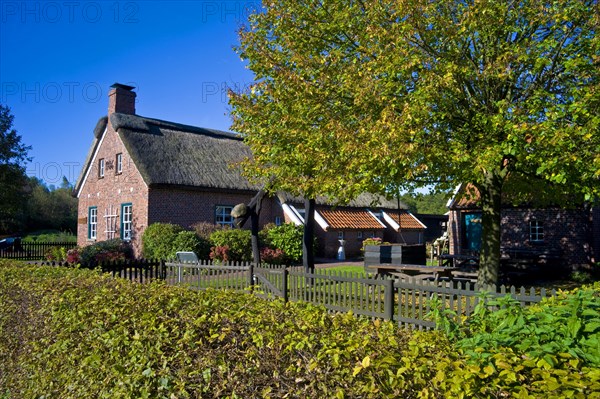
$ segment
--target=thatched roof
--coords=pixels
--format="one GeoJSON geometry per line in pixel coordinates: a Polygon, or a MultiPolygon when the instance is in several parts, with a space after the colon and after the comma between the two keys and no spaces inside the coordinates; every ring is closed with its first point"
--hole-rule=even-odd
{"type": "MultiPolygon", "coordinates": [[[[252,154],[250,150],[235,133],[191,126],[128,114],[112,113],[110,117],[110,123],[117,132],[148,187],[171,186],[211,189],[229,189],[254,191],[259,190],[241,176],[241,169],[236,164],[252,154]]],[[[100,119],[94,131],[95,139],[75,189],[76,193],[80,188],[86,171],[106,126],[107,117],[100,119]]]]}
{"type": "Polygon", "coordinates": [[[132,115],[115,113],[110,116],[111,123],[119,135],[145,181],[150,186],[167,185],[203,188],[247,190],[254,191],[258,188],[250,184],[241,174],[241,168],[235,165],[251,155],[250,150],[237,135],[233,133],[185,125],[132,115]]]}
{"type": "MultiPolygon", "coordinates": [[[[397,199],[388,199],[383,196],[369,193],[363,193],[346,204],[338,204],[324,197],[318,197],[315,201],[316,205],[347,207],[373,208],[396,209],[400,206],[400,209],[408,209],[408,206],[402,202],[399,203],[397,199]]],[[[302,204],[304,200],[299,197],[290,195],[289,193],[279,192],[278,195],[279,200],[283,203],[302,204]]]]}

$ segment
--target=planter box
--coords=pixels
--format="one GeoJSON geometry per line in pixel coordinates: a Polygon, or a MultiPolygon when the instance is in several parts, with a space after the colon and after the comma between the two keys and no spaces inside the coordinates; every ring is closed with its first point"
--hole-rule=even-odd
{"type": "Polygon", "coordinates": [[[365,248],[364,261],[366,267],[373,265],[387,264],[394,265],[408,264],[419,265],[426,265],[426,249],[425,245],[416,245],[392,244],[390,245],[367,245],[365,248]]]}

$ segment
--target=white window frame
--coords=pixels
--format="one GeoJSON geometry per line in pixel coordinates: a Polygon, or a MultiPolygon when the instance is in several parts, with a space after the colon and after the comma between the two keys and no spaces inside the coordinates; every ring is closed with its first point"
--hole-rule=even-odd
{"type": "Polygon", "coordinates": [[[130,241],[132,238],[132,232],[133,228],[132,223],[132,203],[125,203],[121,205],[121,238],[126,241],[130,241]]]}
{"type": "Polygon", "coordinates": [[[105,160],[106,159],[102,158],[100,159],[99,160],[99,167],[98,174],[99,178],[104,178],[105,174],[105,160]]]}
{"type": "Polygon", "coordinates": [[[116,174],[121,174],[123,169],[122,166],[122,153],[118,153],[117,155],[116,153],[116,174]]]}
{"type": "Polygon", "coordinates": [[[357,234],[357,238],[358,240],[362,240],[363,238],[363,233],[362,231],[358,231],[357,234]]]}
{"type": "Polygon", "coordinates": [[[542,222],[538,220],[534,219],[529,221],[529,236],[530,242],[539,243],[544,242],[544,227],[543,222],[542,222]]]}
{"type": "Polygon", "coordinates": [[[225,227],[225,226],[234,227],[234,219],[231,215],[231,211],[233,210],[233,206],[223,205],[217,205],[215,208],[215,224],[225,227]]]}
{"type": "Polygon", "coordinates": [[[345,239],[345,232],[343,231],[338,231],[338,240],[342,240],[345,239]]]}
{"type": "Polygon", "coordinates": [[[282,218],[279,216],[275,216],[275,225],[277,226],[281,226],[282,224],[282,218]]]}
{"type": "Polygon", "coordinates": [[[97,238],[97,232],[98,220],[97,207],[93,206],[88,208],[88,239],[92,240],[96,240],[97,238]]]}

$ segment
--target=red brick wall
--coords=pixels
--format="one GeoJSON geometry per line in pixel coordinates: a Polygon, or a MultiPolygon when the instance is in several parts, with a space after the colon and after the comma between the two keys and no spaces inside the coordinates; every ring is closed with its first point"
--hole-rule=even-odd
{"type": "Polygon", "coordinates": [[[502,245],[506,247],[533,248],[554,248],[562,250],[563,256],[563,261],[570,265],[588,264],[591,260],[591,233],[590,213],[581,209],[577,210],[552,209],[507,209],[502,212],[502,245]],[[542,221],[544,228],[544,243],[529,242],[529,223],[532,220],[542,221]]]}
{"type": "Polygon", "coordinates": [[[96,241],[102,241],[107,239],[105,215],[109,213],[112,206],[112,214],[118,214],[117,220],[115,238],[120,238],[120,228],[121,204],[132,203],[133,223],[133,233],[132,242],[136,255],[141,254],[141,233],[148,224],[147,211],[148,189],[120,139],[109,122],[101,143],[91,163],[90,169],[79,193],[78,216],[78,230],[77,235],[78,245],[83,246],[88,245],[96,241]],[[88,208],[96,205],[98,213],[97,240],[88,240],[88,208]],[[116,153],[122,153],[122,174],[116,174],[116,153]],[[98,176],[99,159],[105,159],[105,169],[104,178],[98,176]]]}
{"type": "MultiPolygon", "coordinates": [[[[592,245],[594,238],[591,216],[589,212],[579,209],[568,210],[555,208],[545,209],[525,209],[516,208],[512,209],[504,209],[502,213],[501,230],[502,237],[501,242],[503,247],[528,248],[539,248],[560,249],[563,254],[563,261],[569,265],[588,264],[592,259],[592,245]],[[542,222],[544,227],[544,243],[529,242],[529,222],[534,219],[542,222]]],[[[461,254],[462,233],[461,212],[455,210],[450,212],[448,226],[450,253],[455,254],[461,254]]]]}
{"type": "MultiPolygon", "coordinates": [[[[216,206],[234,206],[240,203],[248,203],[252,198],[254,194],[240,194],[222,191],[218,192],[184,190],[178,189],[160,189],[150,188],[148,217],[149,223],[161,222],[178,224],[186,228],[200,222],[215,223],[215,212],[216,206]]],[[[262,203],[260,218],[260,226],[275,222],[275,216],[283,217],[283,212],[273,198],[265,198],[262,203]]],[[[249,221],[245,227],[250,228],[249,221]]]]}

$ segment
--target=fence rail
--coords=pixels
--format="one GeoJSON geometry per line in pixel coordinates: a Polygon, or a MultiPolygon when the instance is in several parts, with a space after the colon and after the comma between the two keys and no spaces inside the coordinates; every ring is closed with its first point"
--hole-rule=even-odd
{"type": "Polygon", "coordinates": [[[352,312],[357,315],[394,321],[400,326],[421,329],[435,328],[435,323],[428,315],[436,306],[454,311],[458,318],[471,315],[479,302],[509,295],[524,306],[540,302],[543,298],[556,295],[555,291],[539,290],[501,286],[489,286],[484,289],[470,282],[446,280],[436,281],[408,278],[376,278],[371,275],[331,271],[324,269],[308,273],[298,268],[263,265],[257,268],[251,263],[239,263],[216,265],[208,262],[192,263],[180,263],[145,261],[113,262],[98,265],[102,270],[116,276],[143,283],[156,279],[165,280],[168,284],[183,286],[193,290],[216,289],[251,290],[257,295],[267,298],[280,298],[285,301],[302,301],[321,305],[333,312],[352,312]]]}
{"type": "Polygon", "coordinates": [[[20,260],[40,260],[45,259],[46,254],[51,248],[58,247],[63,247],[68,250],[76,247],[76,243],[72,242],[29,242],[17,241],[11,246],[4,249],[0,249],[0,258],[20,260]]]}

